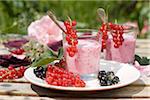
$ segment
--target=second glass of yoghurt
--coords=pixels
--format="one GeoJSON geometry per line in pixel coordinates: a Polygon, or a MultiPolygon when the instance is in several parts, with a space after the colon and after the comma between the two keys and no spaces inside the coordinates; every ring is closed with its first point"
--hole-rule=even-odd
{"type": "Polygon", "coordinates": [[[137,28],[134,27],[129,25],[124,25],[125,30],[123,31],[127,31],[127,32],[123,34],[123,36],[124,40],[122,44],[119,48],[115,48],[114,45],[114,43],[111,35],[110,34],[108,40],[106,44],[106,48],[105,59],[107,60],[111,60],[120,62],[125,63],[133,64],[134,62],[135,48],[136,44],[137,28]]]}

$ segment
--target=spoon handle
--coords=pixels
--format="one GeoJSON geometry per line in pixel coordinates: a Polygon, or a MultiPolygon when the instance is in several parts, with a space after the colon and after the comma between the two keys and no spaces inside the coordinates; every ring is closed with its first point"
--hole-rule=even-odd
{"type": "Polygon", "coordinates": [[[99,16],[102,21],[102,22],[107,23],[108,21],[108,16],[106,14],[104,9],[102,8],[98,8],[97,11],[98,16],[99,16]]]}

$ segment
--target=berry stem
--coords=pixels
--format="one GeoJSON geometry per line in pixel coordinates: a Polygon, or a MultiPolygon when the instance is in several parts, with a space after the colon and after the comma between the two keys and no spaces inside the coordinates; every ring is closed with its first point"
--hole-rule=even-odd
{"type": "Polygon", "coordinates": [[[71,24],[72,20],[71,19],[68,15],[67,17],[70,23],[71,26],[72,22],[71,24]]]}

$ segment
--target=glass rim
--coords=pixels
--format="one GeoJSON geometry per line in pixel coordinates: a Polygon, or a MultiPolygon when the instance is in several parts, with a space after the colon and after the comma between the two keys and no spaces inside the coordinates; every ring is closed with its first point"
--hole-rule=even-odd
{"type": "Polygon", "coordinates": [[[89,38],[96,37],[98,34],[98,30],[94,29],[77,29],[77,32],[78,38],[89,38]],[[86,33],[87,31],[87,35],[86,33]],[[89,33],[91,34],[88,34],[89,33]]]}
{"type": "MultiPolygon", "coordinates": [[[[96,37],[97,36],[99,31],[95,29],[81,28],[76,29],[77,33],[76,33],[79,39],[80,38],[87,38],[90,37],[88,38],[96,37]],[[88,33],[89,32],[91,34],[86,34],[86,31],[88,33]],[[85,33],[85,34],[84,35],[84,33],[85,33]]],[[[63,33],[64,36],[63,37],[66,35],[63,33]]],[[[100,33],[101,35],[101,32],[100,33]]]]}
{"type": "Polygon", "coordinates": [[[87,31],[92,32],[90,31],[94,32],[92,31],[97,32],[99,31],[97,29],[93,29],[83,28],[79,28],[75,30],[77,30],[77,32],[87,32],[85,31],[89,32],[87,31]]]}

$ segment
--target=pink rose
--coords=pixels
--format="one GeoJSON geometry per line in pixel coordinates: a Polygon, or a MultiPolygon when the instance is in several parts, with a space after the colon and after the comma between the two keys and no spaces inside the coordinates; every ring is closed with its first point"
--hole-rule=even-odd
{"type": "MultiPolygon", "coordinates": [[[[62,32],[58,26],[48,17],[50,16],[43,16],[42,18],[31,23],[28,28],[28,34],[29,36],[34,38],[36,39],[41,43],[45,45],[48,45],[46,44],[51,45],[56,44],[56,43],[61,41],[62,39],[62,32]]],[[[59,22],[59,23],[64,29],[64,26],[62,22],[59,22]]]]}
{"type": "Polygon", "coordinates": [[[142,75],[150,76],[150,65],[147,65],[143,66],[145,65],[140,65],[136,60],[134,66],[140,71],[142,75]]]}

